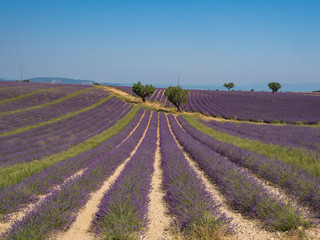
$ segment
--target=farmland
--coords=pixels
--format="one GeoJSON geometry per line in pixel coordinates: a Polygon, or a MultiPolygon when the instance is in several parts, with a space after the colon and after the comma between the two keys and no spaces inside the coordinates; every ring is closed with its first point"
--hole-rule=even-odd
{"type": "Polygon", "coordinates": [[[0,82],[0,239],[210,239],[320,239],[320,158],[320,96],[295,93],[226,92],[191,90],[183,113],[178,113],[164,95],[164,89],[157,89],[146,104],[135,98],[129,88],[96,87],[84,85],[0,82]]]}
{"type": "MultiPolygon", "coordinates": [[[[286,93],[288,92],[274,94],[267,92],[243,92],[235,91],[227,92],[223,91],[201,90],[191,90],[188,95],[188,103],[183,106],[184,110],[190,112],[199,112],[205,115],[227,119],[244,120],[255,122],[276,123],[297,123],[315,124],[319,122],[320,116],[319,107],[320,95],[316,94],[286,93]]],[[[153,102],[159,102],[168,107],[173,107],[164,94],[165,89],[161,88],[157,88],[153,95],[149,97],[149,100],[153,102]]],[[[133,95],[131,87],[119,86],[116,87],[133,95]]]]}

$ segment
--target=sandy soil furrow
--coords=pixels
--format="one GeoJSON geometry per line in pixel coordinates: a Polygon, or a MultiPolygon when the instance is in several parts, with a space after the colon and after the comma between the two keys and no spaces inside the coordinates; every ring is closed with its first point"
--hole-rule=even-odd
{"type": "Polygon", "coordinates": [[[74,180],[83,174],[83,172],[87,169],[82,169],[80,170],[71,176],[69,178],[65,179],[63,183],[52,188],[51,188],[49,193],[42,195],[38,195],[39,200],[35,203],[30,204],[20,211],[18,212],[12,213],[10,217],[10,221],[9,221],[5,223],[0,223],[0,233],[4,232],[8,229],[13,225],[15,221],[18,221],[22,219],[36,207],[36,206],[41,204],[45,199],[51,195],[54,190],[60,190],[61,186],[66,183],[74,180]]]}
{"type": "Polygon", "coordinates": [[[164,199],[165,193],[162,188],[162,184],[163,174],[161,166],[160,138],[160,125],[159,123],[160,119],[158,119],[157,140],[157,147],[154,164],[154,173],[152,177],[151,183],[152,189],[150,195],[149,216],[150,222],[148,231],[145,236],[145,239],[152,240],[171,239],[169,235],[168,230],[170,223],[170,219],[164,199]]]}
{"type": "Polygon", "coordinates": [[[133,134],[140,124],[146,112],[147,111],[144,111],[140,119],[137,124],[134,128],[125,139],[120,142],[116,147],[117,149],[122,143],[123,145],[123,141],[124,142],[133,134]]]}
{"type": "Polygon", "coordinates": [[[91,197],[83,209],[80,210],[76,219],[76,220],[70,228],[66,233],[61,233],[57,239],[62,240],[69,240],[73,239],[80,240],[90,240],[96,239],[94,235],[88,232],[90,228],[91,222],[94,218],[94,214],[98,211],[98,206],[102,199],[104,195],[119,176],[123,170],[125,166],[136,152],[141,143],[144,138],[149,127],[152,116],[152,112],[150,115],[148,124],[141,138],[137,144],[135,148],[131,153],[129,157],[115,170],[114,174],[105,181],[102,186],[99,190],[91,194],[91,197]]]}
{"type": "MultiPolygon", "coordinates": [[[[319,221],[317,217],[318,213],[316,213],[311,209],[310,208],[299,203],[298,199],[293,196],[286,193],[284,189],[282,189],[269,181],[258,176],[249,169],[245,168],[241,168],[243,169],[242,171],[247,173],[248,174],[258,182],[272,194],[274,194],[276,198],[283,200],[285,203],[290,204],[297,209],[298,209],[303,213],[304,217],[308,218],[315,221],[319,221]]],[[[319,240],[320,238],[320,228],[318,227],[314,227],[307,230],[306,230],[305,234],[307,238],[312,237],[309,239],[314,239],[313,236],[319,236],[319,240]]],[[[186,132],[182,126],[176,118],[176,120],[181,129],[186,132]]],[[[277,233],[277,237],[278,236],[286,235],[286,233],[277,233]]]]}
{"type": "Polygon", "coordinates": [[[241,213],[236,212],[227,205],[227,201],[225,197],[220,193],[219,188],[215,184],[211,182],[209,177],[200,169],[198,165],[194,160],[190,158],[189,154],[185,152],[183,148],[178,141],[172,131],[170,123],[169,128],[178,146],[182,149],[184,153],[186,158],[197,174],[205,185],[207,191],[211,193],[212,195],[221,205],[220,207],[221,211],[227,215],[227,217],[232,217],[233,219],[232,223],[235,225],[235,234],[231,239],[244,240],[254,240],[279,239],[279,234],[275,233],[268,232],[262,228],[261,224],[256,220],[247,219],[242,216],[241,213]]]}

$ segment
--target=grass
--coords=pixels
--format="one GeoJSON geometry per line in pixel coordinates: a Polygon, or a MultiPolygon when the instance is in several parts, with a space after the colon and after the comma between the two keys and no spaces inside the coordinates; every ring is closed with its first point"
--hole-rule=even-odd
{"type": "Polygon", "coordinates": [[[57,88],[52,88],[39,90],[37,91],[22,95],[8,99],[1,100],[0,103],[5,103],[7,102],[16,100],[26,97],[39,93],[46,91],[52,90],[60,87],[55,87],[57,88]]]}
{"type": "Polygon", "coordinates": [[[220,141],[230,143],[239,147],[262,155],[266,157],[270,157],[275,158],[284,162],[292,164],[299,168],[303,169],[307,171],[314,176],[320,176],[320,163],[315,154],[311,154],[307,153],[301,149],[280,146],[278,145],[263,143],[257,140],[253,140],[237,137],[224,133],[215,130],[211,128],[206,126],[197,120],[201,117],[198,115],[190,115],[184,114],[183,116],[187,121],[191,125],[198,130],[210,136],[215,138],[220,141]]]}
{"type": "Polygon", "coordinates": [[[51,155],[40,160],[35,160],[31,162],[25,163],[21,163],[11,166],[0,169],[0,189],[6,186],[15,184],[27,177],[37,173],[50,166],[54,164],[77,155],[85,151],[87,151],[99,145],[103,142],[115,135],[127,126],[127,125],[134,117],[137,113],[141,106],[135,106],[128,114],[121,119],[114,125],[110,128],[99,134],[77,145],[72,147],[65,151],[55,154],[51,155]]]}
{"type": "MultiPolygon", "coordinates": [[[[16,113],[24,111],[31,110],[35,109],[52,105],[63,101],[69,99],[82,93],[89,90],[94,89],[92,88],[87,88],[74,93],[70,94],[66,96],[51,102],[35,106],[27,108],[10,111],[8,112],[0,113],[0,116],[2,116],[16,113]]],[[[42,90],[35,92],[34,93],[34,94],[37,93],[44,91],[48,91],[48,89],[44,90],[42,90]]],[[[22,95],[23,97],[27,97],[26,95],[22,95]]],[[[57,88],[52,88],[55,89],[57,88]]],[[[13,99],[16,100],[18,99],[13,99]]],[[[51,88],[50,90],[52,90],[51,88]]]]}
{"type": "Polygon", "coordinates": [[[2,132],[0,133],[0,137],[2,136],[6,136],[19,133],[26,131],[32,130],[32,129],[43,126],[49,124],[74,116],[78,114],[94,108],[103,103],[112,97],[112,95],[108,96],[109,97],[104,98],[98,102],[80,110],[73,112],[68,113],[57,118],[54,118],[47,121],[41,122],[36,124],[30,125],[12,130],[6,132],[2,132]]]}

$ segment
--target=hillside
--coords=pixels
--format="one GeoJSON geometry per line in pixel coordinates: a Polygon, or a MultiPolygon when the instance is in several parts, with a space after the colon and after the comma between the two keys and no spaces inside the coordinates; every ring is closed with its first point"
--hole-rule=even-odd
{"type": "Polygon", "coordinates": [[[142,103],[139,98],[113,87],[63,84],[0,82],[0,239],[57,239],[61,240],[78,239],[88,240],[103,239],[157,240],[161,239],[198,240],[220,239],[231,240],[310,240],[319,239],[320,167],[320,126],[256,123],[220,119],[193,112],[177,112],[175,108],[166,107],[162,100],[162,93],[159,88],[157,94],[160,101],[142,103]]]}

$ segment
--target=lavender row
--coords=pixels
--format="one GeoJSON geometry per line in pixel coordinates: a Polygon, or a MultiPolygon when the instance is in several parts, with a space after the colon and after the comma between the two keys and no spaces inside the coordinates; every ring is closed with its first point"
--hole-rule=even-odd
{"type": "MultiPolygon", "coordinates": [[[[33,160],[42,158],[49,155],[63,151],[74,145],[76,145],[95,135],[96,135],[109,128],[129,112],[132,107],[131,105],[126,104],[120,100],[114,98],[115,101],[108,101],[93,109],[86,113],[81,114],[68,124],[64,123],[59,130],[59,131],[37,137],[36,139],[31,136],[30,138],[26,138],[22,135],[21,140],[8,144],[4,144],[2,145],[0,161],[0,168],[5,166],[23,162],[28,162],[33,160]]],[[[48,125],[47,128],[52,127],[48,125]]]]}
{"type": "MultiPolygon", "coordinates": [[[[293,123],[301,121],[307,124],[312,124],[320,122],[320,95],[303,94],[295,93],[278,93],[274,94],[269,92],[233,92],[205,90],[190,90],[188,97],[188,103],[183,106],[183,109],[187,111],[199,112],[206,115],[211,115],[217,117],[222,117],[227,119],[232,118],[241,120],[272,122],[278,122],[276,121],[293,123]]],[[[165,95],[163,95],[164,89],[159,89],[157,88],[154,94],[148,99],[151,101],[158,101],[163,103],[168,107],[173,106],[168,101],[165,95]]],[[[133,94],[131,87],[116,87],[127,92],[133,94]]]]}
{"type": "Polygon", "coordinates": [[[266,228],[278,231],[286,231],[297,228],[299,226],[307,227],[311,225],[311,223],[303,217],[300,211],[293,208],[290,204],[286,204],[280,197],[271,193],[249,173],[211,149],[196,140],[187,133],[182,130],[173,116],[171,114],[169,118],[172,129],[178,140],[184,148],[199,165],[199,166],[218,186],[220,190],[226,197],[230,205],[235,209],[250,217],[258,219],[264,223],[266,228]]]}
{"type": "Polygon", "coordinates": [[[60,191],[55,191],[40,204],[34,208],[34,210],[21,220],[16,222],[7,232],[3,234],[3,239],[44,239],[57,232],[65,230],[75,221],[77,213],[86,203],[90,198],[90,194],[100,188],[105,180],[113,174],[116,169],[130,154],[143,134],[148,124],[144,122],[145,124],[141,123],[136,132],[126,141],[119,147],[115,149],[108,154],[106,156],[89,160],[96,160],[90,162],[86,171],[78,178],[73,181],[68,182],[62,186],[60,191]]]}
{"type": "Polygon", "coordinates": [[[148,196],[151,188],[151,177],[154,170],[153,164],[155,155],[157,136],[158,114],[154,113],[145,137],[136,152],[133,156],[117,179],[104,196],[99,205],[99,209],[92,223],[92,229],[96,234],[105,239],[129,239],[138,233],[147,226],[148,222],[147,213],[150,200],[148,196]]]}
{"type": "Polygon", "coordinates": [[[147,125],[150,113],[145,114],[144,118],[141,121],[141,125],[139,122],[143,115],[143,110],[141,109],[131,122],[120,132],[97,147],[51,166],[45,169],[41,172],[33,175],[23,180],[19,183],[11,186],[8,186],[0,190],[0,214],[4,217],[13,212],[19,210],[24,207],[24,205],[37,201],[39,199],[36,195],[49,193],[52,187],[59,185],[65,180],[80,170],[94,166],[95,166],[95,162],[110,158],[111,154],[123,140],[125,140],[130,133],[139,124],[138,128],[133,134],[131,138],[124,142],[121,146],[126,146],[131,148],[131,144],[135,144],[134,139],[142,135],[143,129],[147,125]]]}
{"type": "Polygon", "coordinates": [[[238,147],[228,143],[223,143],[205,134],[198,131],[186,122],[183,118],[179,116],[178,119],[183,128],[194,138],[211,149],[228,158],[237,164],[250,169],[251,171],[286,190],[290,194],[294,195],[296,197],[303,203],[313,208],[315,212],[320,212],[320,178],[311,176],[305,171],[297,168],[291,164],[287,164],[275,159],[270,159],[256,153],[238,147]]]}
{"type": "MultiPolygon", "coordinates": [[[[162,103],[167,107],[173,107],[172,103],[170,103],[166,96],[164,94],[165,89],[161,88],[156,88],[154,93],[151,96],[146,98],[148,100],[152,102],[157,101],[162,103]]],[[[133,87],[125,86],[116,86],[114,87],[130,94],[134,96],[138,96],[137,95],[133,93],[132,88],[133,87]]]]}
{"type": "Polygon", "coordinates": [[[302,126],[292,125],[279,126],[271,125],[260,125],[245,123],[238,124],[230,122],[222,122],[213,121],[207,122],[202,120],[198,120],[207,126],[212,128],[218,131],[227,133],[231,135],[243,138],[247,138],[273,144],[278,144],[283,146],[296,147],[300,147],[312,151],[316,152],[320,152],[320,128],[315,128],[302,126]]]}
{"type": "Polygon", "coordinates": [[[233,92],[192,90],[188,98],[188,102],[185,106],[188,111],[196,110],[204,114],[209,114],[213,116],[220,116],[224,118],[236,118],[240,120],[258,121],[261,120],[268,122],[278,121],[285,122],[294,122],[301,121],[307,123],[317,123],[320,119],[320,97],[318,96],[304,95],[296,93],[278,93],[274,94],[267,92],[233,92]]]}
{"type": "Polygon", "coordinates": [[[61,87],[49,89],[47,91],[43,91],[17,100],[1,104],[1,108],[0,113],[3,113],[16,110],[23,109],[35,106],[40,105],[51,102],[58,99],[81,90],[86,89],[82,86],[76,86],[68,87],[70,86],[66,87],[61,87]]]}
{"type": "Polygon", "coordinates": [[[6,81],[0,81],[0,88],[8,88],[12,87],[11,88],[13,87],[24,86],[28,85],[28,83],[22,82],[6,81]]]}
{"type": "Polygon", "coordinates": [[[203,183],[189,164],[182,151],[177,145],[170,131],[166,117],[163,113],[160,116],[160,137],[161,157],[163,173],[163,187],[166,192],[165,200],[168,202],[170,213],[176,216],[175,225],[179,227],[181,232],[192,235],[196,233],[200,234],[201,230],[197,229],[207,229],[207,234],[214,235],[216,230],[224,228],[231,230],[231,219],[227,219],[225,215],[220,212],[219,206],[210,193],[205,188],[203,183]]]}
{"type": "Polygon", "coordinates": [[[82,109],[91,105],[108,96],[108,93],[100,89],[95,88],[82,93],[65,101],[60,102],[49,106],[17,113],[4,116],[0,116],[0,132],[4,131],[8,131],[16,128],[23,127],[28,125],[37,123],[59,117],[68,113],[82,109]]]}
{"type": "Polygon", "coordinates": [[[57,86],[49,84],[27,84],[22,86],[20,86],[9,88],[1,89],[0,87],[0,101],[3,100],[9,99],[20,96],[21,95],[27,94],[40,90],[48,89],[52,88],[56,88],[57,86]]]}
{"type": "Polygon", "coordinates": [[[41,141],[45,138],[59,134],[62,132],[68,132],[72,126],[76,126],[79,120],[79,119],[83,119],[90,118],[91,115],[98,114],[102,114],[107,108],[108,110],[109,104],[116,102],[122,102],[113,97],[109,99],[105,102],[98,106],[92,109],[83,112],[71,117],[58,121],[56,121],[48,125],[39,127],[31,130],[16,134],[9,135],[4,137],[1,137],[0,142],[0,151],[7,149],[2,146],[9,144],[18,145],[24,145],[30,141],[34,142],[41,141]]]}
{"type": "Polygon", "coordinates": [[[119,104],[123,102],[114,97],[112,97],[103,103],[94,108],[80,113],[65,119],[58,121],[56,121],[46,126],[42,126],[31,130],[16,134],[9,135],[1,138],[0,141],[1,144],[0,149],[1,151],[5,150],[12,145],[22,145],[26,144],[31,141],[35,143],[42,140],[46,138],[47,134],[50,137],[59,134],[60,132],[64,132],[68,131],[68,128],[72,128],[82,121],[92,116],[97,117],[102,114],[107,110],[114,104],[119,104]],[[4,144],[10,144],[6,147],[3,147],[4,144]]]}

